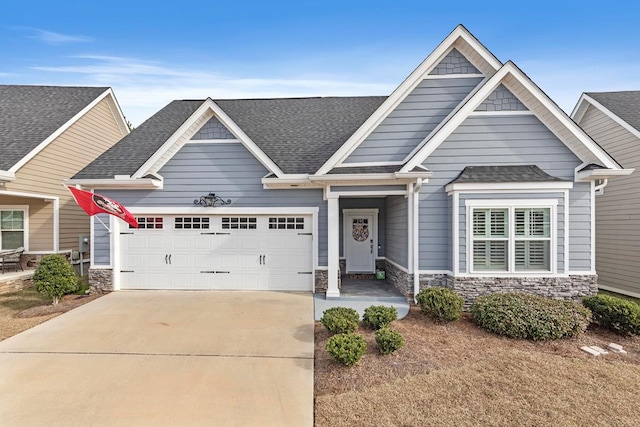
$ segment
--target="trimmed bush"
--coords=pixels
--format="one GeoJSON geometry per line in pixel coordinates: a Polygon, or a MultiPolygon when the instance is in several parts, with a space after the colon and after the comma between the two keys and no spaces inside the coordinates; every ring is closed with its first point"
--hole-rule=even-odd
{"type": "Polygon", "coordinates": [[[589,324],[591,317],[591,312],[580,304],[569,301],[556,300],[539,296],[520,293],[509,293],[501,294],[495,293],[477,298],[472,305],[470,310],[474,320],[478,325],[494,333],[512,338],[536,340],[545,340],[576,336],[584,332],[589,324]]]}
{"type": "Polygon", "coordinates": [[[416,297],[418,303],[422,312],[426,314],[436,321],[448,322],[460,319],[464,302],[464,299],[452,290],[439,287],[434,287],[421,290],[416,297]]]}
{"type": "Polygon", "coordinates": [[[35,288],[38,292],[53,299],[53,305],[58,304],[62,296],[78,291],[79,285],[79,281],[72,267],[63,255],[53,254],[43,257],[35,271],[33,277],[35,288]]]}
{"type": "Polygon", "coordinates": [[[396,307],[388,306],[370,306],[364,310],[363,321],[364,324],[374,329],[380,329],[388,325],[393,321],[397,319],[398,313],[396,307]]]}
{"type": "Polygon", "coordinates": [[[320,321],[330,333],[337,334],[352,333],[357,329],[359,322],[359,315],[355,309],[344,307],[335,307],[327,309],[323,313],[323,315],[320,321]]]}
{"type": "Polygon", "coordinates": [[[352,333],[346,333],[344,334],[337,334],[329,338],[326,345],[326,350],[334,360],[346,366],[352,366],[356,364],[366,352],[367,348],[367,344],[364,338],[360,335],[352,333]]]}
{"type": "Polygon", "coordinates": [[[375,339],[381,353],[385,354],[390,354],[402,347],[404,344],[404,339],[400,333],[387,327],[383,327],[375,332],[375,339]]]}
{"type": "Polygon", "coordinates": [[[601,326],[621,335],[629,335],[631,334],[640,335],[640,305],[630,300],[607,295],[597,295],[583,298],[583,305],[591,310],[595,321],[601,326]]]}

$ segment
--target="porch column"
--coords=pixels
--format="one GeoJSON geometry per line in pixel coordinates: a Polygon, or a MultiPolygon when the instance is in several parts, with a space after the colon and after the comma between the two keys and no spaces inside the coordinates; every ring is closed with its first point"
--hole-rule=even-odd
{"type": "Polygon", "coordinates": [[[326,297],[340,297],[340,292],[338,287],[339,271],[339,200],[338,195],[332,194],[327,194],[328,224],[328,286],[326,294],[326,297]]]}

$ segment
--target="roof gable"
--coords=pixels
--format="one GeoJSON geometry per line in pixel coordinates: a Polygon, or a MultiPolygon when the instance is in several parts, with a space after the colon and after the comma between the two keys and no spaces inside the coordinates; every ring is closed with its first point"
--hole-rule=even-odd
{"type": "Polygon", "coordinates": [[[599,110],[638,138],[640,138],[640,91],[622,91],[620,92],[595,92],[583,93],[572,113],[571,116],[576,122],[580,124],[589,106],[591,105],[599,110]]]}
{"type": "Polygon", "coordinates": [[[408,171],[423,163],[427,157],[437,149],[443,141],[501,85],[507,89],[524,105],[580,159],[585,163],[595,163],[602,164],[611,169],[621,169],[620,165],[599,146],[528,78],[524,73],[511,62],[508,62],[471,97],[462,108],[455,113],[422,147],[403,167],[402,171],[408,171]]]}
{"type": "Polygon", "coordinates": [[[79,87],[0,85],[0,145],[0,169],[14,173],[40,151],[105,97],[109,97],[111,109],[115,119],[123,134],[129,133],[125,121],[110,88],[106,87],[79,87]]]}
{"type": "MultiPolygon", "coordinates": [[[[447,57],[447,62],[452,58],[451,54],[454,49],[478,70],[487,76],[493,75],[503,64],[490,52],[463,26],[459,24],[440,44],[396,89],[389,97],[351,136],[322,166],[315,174],[319,175],[324,174],[346,159],[382,122],[424,79],[429,77],[430,73],[447,57]]],[[[467,74],[452,74],[456,77],[467,74]]],[[[433,75],[430,77],[439,77],[439,75],[433,75]]],[[[458,57],[454,52],[453,57],[458,57]]]]}

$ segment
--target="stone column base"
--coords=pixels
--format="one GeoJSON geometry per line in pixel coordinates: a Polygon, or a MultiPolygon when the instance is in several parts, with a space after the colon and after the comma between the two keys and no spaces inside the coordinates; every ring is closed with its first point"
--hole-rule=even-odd
{"type": "Polygon", "coordinates": [[[112,269],[100,269],[92,268],[88,270],[89,280],[90,292],[101,293],[108,293],[113,291],[113,274],[112,269]]]}

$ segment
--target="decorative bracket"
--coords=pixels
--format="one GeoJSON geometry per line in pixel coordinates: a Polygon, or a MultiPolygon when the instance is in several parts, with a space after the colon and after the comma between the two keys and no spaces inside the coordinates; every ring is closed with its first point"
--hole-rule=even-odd
{"type": "Polygon", "coordinates": [[[194,205],[199,205],[205,207],[214,207],[218,204],[222,205],[228,205],[232,203],[230,199],[225,200],[219,196],[217,196],[213,193],[209,193],[208,195],[204,195],[199,198],[194,200],[194,205]]]}

